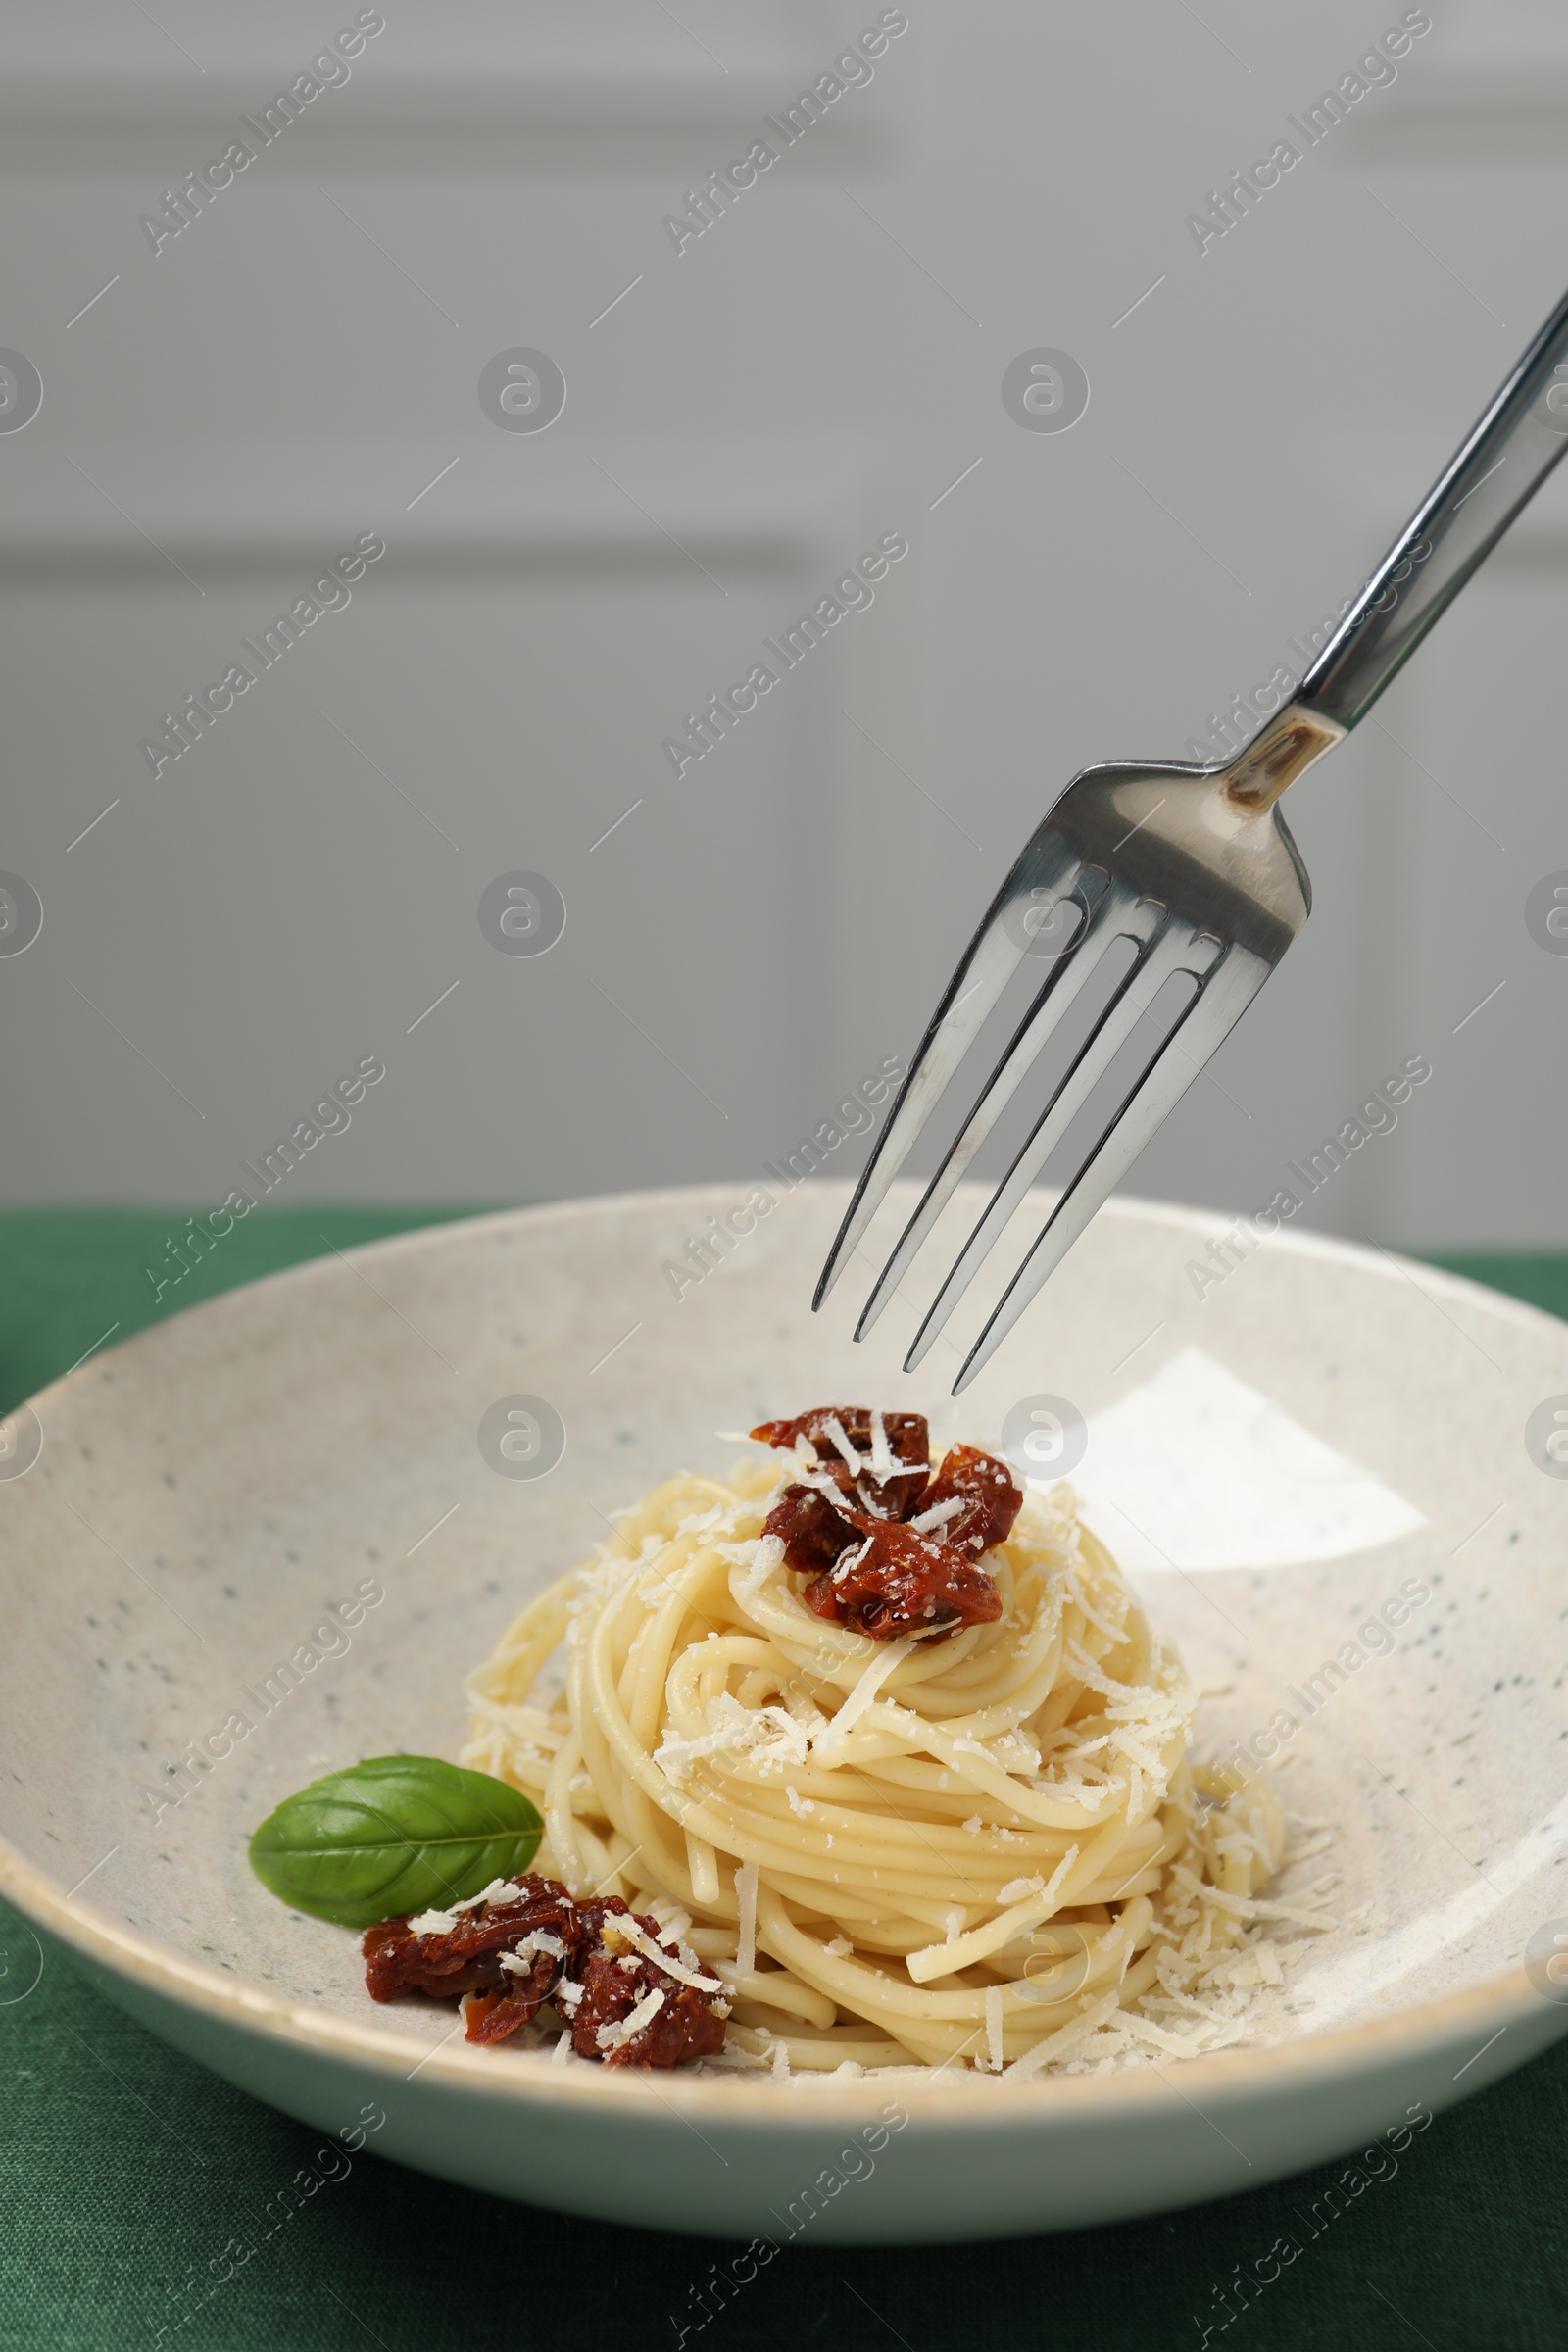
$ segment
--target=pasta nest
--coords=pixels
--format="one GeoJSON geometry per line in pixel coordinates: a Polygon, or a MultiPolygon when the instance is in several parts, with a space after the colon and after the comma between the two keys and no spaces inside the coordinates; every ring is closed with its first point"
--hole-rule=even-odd
{"type": "Polygon", "coordinates": [[[577,1894],[614,1892],[672,1927],[734,1995],[723,2064],[788,2071],[955,2066],[1026,2077],[1046,2068],[1082,2071],[1160,2049],[1186,2054],[1244,2037],[1241,2017],[1256,1985],[1279,1982],[1281,1957],[1263,1923],[1334,1924],[1310,1911],[1258,1898],[1287,1854],[1286,1815],[1266,1776],[1200,1765],[1190,1756],[1197,1692],[1105,1548],[1082,1523],[1070,1486],[1029,1490],[1012,1533],[982,1558],[1004,1603],[1000,1621],[939,1636],[875,1642],[810,1611],[763,1521],[782,1485],[777,1460],[740,1463],[729,1477],[672,1476],[618,1520],[615,1538],[527,1604],[469,1682],[470,1735],[462,1761],[500,1776],[532,1797],[547,1826],[536,1865],[577,1894]]]}

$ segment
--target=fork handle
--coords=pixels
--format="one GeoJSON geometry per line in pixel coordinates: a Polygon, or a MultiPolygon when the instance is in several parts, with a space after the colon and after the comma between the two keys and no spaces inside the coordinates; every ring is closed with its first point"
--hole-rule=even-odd
{"type": "Polygon", "coordinates": [[[1357,724],[1568,449],[1568,300],[1565,296],[1519,361],[1304,677],[1293,705],[1348,730],[1357,724]]]}

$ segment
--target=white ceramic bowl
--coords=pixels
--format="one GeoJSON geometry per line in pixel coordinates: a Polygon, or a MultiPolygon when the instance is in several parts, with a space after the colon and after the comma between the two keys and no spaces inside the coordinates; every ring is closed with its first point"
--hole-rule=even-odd
{"type": "Polygon", "coordinates": [[[1224,2195],[1347,2150],[1506,2073],[1568,2029],[1567,1989],[1546,1974],[1568,1800],[1562,1575],[1568,1484],[1526,1451],[1529,1416],[1568,1391],[1568,1327],[1488,1292],[1374,1253],[1283,1236],[1213,1283],[1194,1277],[1220,1220],[1134,1201],[1104,1211],[984,1379],[956,1405],[943,1393],[958,1358],[944,1348],[913,1383],[897,1369],[910,1327],[901,1301],[863,1348],[849,1346],[850,1301],[812,1319],[808,1290],[844,1204],[843,1187],[804,1183],[679,1298],[666,1265],[752,1188],[737,1184],[556,1206],[426,1230],[238,1290],[98,1357],[34,1399],[44,1449],[26,1475],[1,1480],[0,1888],[111,2000],[245,2089],[329,2132],[381,2110],[374,2149],[448,2178],[572,2212],[714,2235],[853,2242],[994,2236],[1086,2224],[1224,2195]],[[327,1769],[397,1747],[456,1755],[466,1728],[459,1684],[528,1592],[586,1552],[613,1511],[679,1465],[723,1470],[737,1450],[713,1433],[830,1398],[920,1406],[938,1438],[996,1439],[1009,1407],[1046,1393],[1091,1416],[1083,1475],[1095,1513],[1214,1695],[1200,1721],[1214,1747],[1297,1713],[1283,1783],[1295,1809],[1336,1825],[1338,1845],[1297,1875],[1344,1874],[1330,1903],[1341,1919],[1259,2010],[1254,2047],[1076,2080],[636,2079],[447,2040],[448,2013],[367,1999],[353,1936],[284,1910],[249,1873],[246,1837],[281,1796],[327,1769]],[[519,1392],[547,1397],[566,1426],[564,1459],[535,1483],[496,1476],[475,1440],[486,1407],[519,1392]],[[261,1684],[365,1578],[386,1596],[265,1713],[261,1684]],[[235,1712],[256,1724],[158,1817],[145,1792],[235,1712]],[[1408,1582],[1431,1591],[1392,1649],[1354,1638],[1408,1582]]]}

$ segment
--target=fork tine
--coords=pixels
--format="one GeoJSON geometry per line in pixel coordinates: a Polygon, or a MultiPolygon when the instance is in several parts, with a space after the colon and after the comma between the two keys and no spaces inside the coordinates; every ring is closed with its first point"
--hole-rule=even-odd
{"type": "Polygon", "coordinates": [[[904,1366],[912,1372],[928,1353],[976,1272],[1080,1109],[1168,978],[1180,970],[1205,971],[1220,952],[1218,941],[1196,938],[1191,926],[1166,919],[1149,941],[1046,1106],[970,1235],[920,1326],[904,1366]]]}
{"type": "Polygon", "coordinates": [[[1205,975],[1192,1004],[1156,1051],[1073,1181],[1067,1187],[976,1341],[954,1385],[955,1396],[969,1386],[1174,1105],[1237,1024],[1273,967],[1267,959],[1232,944],[1205,975]]]}
{"type": "Polygon", "coordinates": [[[1146,948],[1165,910],[1122,884],[1108,888],[1069,948],[1057,958],[1001,1059],[977,1097],[966,1123],[944,1157],[871,1291],[854,1335],[858,1342],[874,1325],[942,1210],[1010,1099],[1110,945],[1118,938],[1134,935],[1146,948]]]}
{"type": "Polygon", "coordinates": [[[1100,894],[1105,878],[1085,867],[1081,854],[1054,827],[1048,815],[1036,829],[997,894],[945,991],[904,1081],[891,1115],[859,1180],[820,1276],[812,1301],[813,1311],[820,1307],[863,1235],[925,1122],[1027,950],[1027,940],[1013,941],[1004,924],[1012,904],[1037,894],[1052,906],[1074,895],[1100,894]]]}

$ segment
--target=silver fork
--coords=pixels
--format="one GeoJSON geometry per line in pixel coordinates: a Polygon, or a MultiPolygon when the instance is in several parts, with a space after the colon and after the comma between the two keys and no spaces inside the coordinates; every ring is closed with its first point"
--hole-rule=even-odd
{"type": "Polygon", "coordinates": [[[1233,760],[1217,765],[1114,761],[1083,769],[1034,832],[992,904],[943,995],[829,1253],[812,1303],[819,1307],[858,1246],[893,1180],[1025,955],[1064,942],[876,1280],[854,1335],[860,1340],[893,1296],[952,1194],[1065,1012],[1115,941],[1134,942],[1133,962],[1013,1159],[921,1322],[904,1368],[918,1366],[1071,1122],[1169,978],[1188,975],[1192,996],[1061,1194],[960,1367],[953,1394],[968,1386],[1180,1098],[1232,1030],[1305,920],[1311,903],[1307,873],[1276,804],[1287,787],[1357,724],[1568,448],[1568,296],[1522,357],[1283,710],[1233,760]]]}

